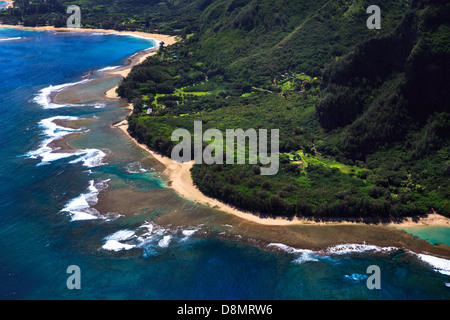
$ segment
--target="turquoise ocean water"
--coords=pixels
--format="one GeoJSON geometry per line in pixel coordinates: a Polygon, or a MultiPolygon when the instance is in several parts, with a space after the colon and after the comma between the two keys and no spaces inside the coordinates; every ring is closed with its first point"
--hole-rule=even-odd
{"type": "Polygon", "coordinates": [[[433,244],[437,244],[442,243],[450,246],[450,227],[442,226],[423,226],[419,227],[399,228],[410,233],[420,238],[424,239],[433,244]]]}
{"type": "Polygon", "coordinates": [[[276,244],[283,251],[277,252],[265,251],[244,243],[220,239],[214,236],[199,236],[202,226],[162,227],[152,222],[152,217],[173,210],[200,210],[197,206],[176,197],[164,184],[157,171],[141,160],[145,156],[120,131],[111,129],[111,123],[124,118],[127,112],[117,101],[93,101],[85,104],[57,105],[49,101],[49,95],[70,84],[80,82],[91,71],[124,64],[127,57],[154,44],[146,40],[126,36],[22,31],[2,28],[0,32],[0,111],[2,124],[0,131],[1,164],[0,169],[0,299],[446,299],[450,298],[450,261],[426,255],[421,256],[397,249],[346,245],[334,247],[325,252],[302,251],[276,244]],[[133,195],[144,193],[148,209],[125,216],[114,203],[114,197],[108,199],[111,207],[104,211],[95,208],[103,191],[111,195],[133,189],[133,195]],[[47,143],[55,138],[78,132],[83,133],[81,138],[73,141],[76,151],[69,155],[47,147],[47,143]],[[382,290],[368,290],[366,268],[371,265],[378,265],[382,271],[382,290]],[[76,264],[81,270],[82,290],[68,290],[66,268],[76,264]],[[66,128],[54,120],[87,119],[81,129],[66,128]]]}

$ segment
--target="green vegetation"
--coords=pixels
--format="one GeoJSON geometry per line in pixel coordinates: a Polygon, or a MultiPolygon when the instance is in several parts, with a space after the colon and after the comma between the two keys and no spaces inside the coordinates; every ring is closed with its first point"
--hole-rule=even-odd
{"type": "Polygon", "coordinates": [[[260,176],[260,165],[195,165],[192,170],[194,183],[205,193],[243,209],[265,216],[330,218],[351,217],[370,220],[391,219],[426,213],[433,209],[445,215],[450,215],[449,201],[450,149],[448,136],[450,121],[448,106],[449,82],[444,79],[449,70],[448,21],[449,5],[437,0],[429,2],[415,1],[408,11],[406,2],[386,1],[381,4],[383,15],[383,30],[367,32],[365,8],[370,4],[365,1],[303,1],[294,5],[273,0],[251,1],[223,1],[214,2],[203,11],[198,30],[186,43],[170,46],[168,57],[176,55],[177,59],[162,59],[157,55],[135,68],[119,87],[119,94],[135,103],[134,113],[129,119],[131,131],[141,140],[165,155],[169,155],[174,145],[169,136],[177,128],[185,128],[193,132],[193,121],[203,121],[203,128],[280,129],[280,170],[275,176],[260,176]],[[147,116],[142,104],[152,108],[153,113],[147,116]]]}
{"type": "Polygon", "coordinates": [[[170,155],[174,144],[170,139],[172,132],[179,127],[193,132],[194,121],[203,121],[203,129],[280,129],[280,170],[275,176],[260,176],[260,165],[195,165],[192,170],[193,182],[206,194],[262,216],[330,218],[352,217],[374,221],[427,213],[432,210],[450,216],[450,138],[449,82],[447,76],[450,70],[450,3],[442,0],[383,1],[363,0],[309,0],[295,1],[267,0],[137,1],[127,0],[104,3],[100,0],[61,2],[56,0],[31,4],[18,0],[21,8],[0,13],[0,20],[29,24],[40,7],[39,21],[34,24],[49,24],[64,16],[64,7],[70,4],[81,5],[84,27],[109,27],[121,30],[140,30],[179,34],[184,41],[164,49],[163,60],[161,52],[135,67],[119,87],[118,94],[134,104],[133,114],[129,118],[130,130],[139,140],[165,155],[170,155]],[[366,26],[366,7],[376,4],[382,9],[382,30],[369,30],[366,26]]]}
{"type": "Polygon", "coordinates": [[[355,45],[372,37],[376,34],[387,34],[399,24],[408,7],[408,1],[381,1],[347,0],[334,1],[320,0],[287,1],[273,0],[247,1],[239,0],[215,1],[215,2],[204,11],[201,17],[200,31],[196,36],[202,47],[196,53],[201,61],[222,69],[225,76],[232,80],[248,81],[249,78],[253,84],[263,85],[285,73],[305,73],[311,76],[321,76],[325,64],[331,60],[343,55],[355,45]],[[374,3],[383,9],[383,28],[379,31],[368,30],[366,26],[366,8],[374,3]]]}
{"type": "Polygon", "coordinates": [[[57,27],[65,27],[67,19],[70,15],[65,12],[70,5],[78,5],[81,10],[81,23],[83,28],[99,28],[120,30],[158,32],[166,34],[174,34],[184,37],[191,35],[198,22],[198,18],[204,8],[210,1],[206,0],[189,1],[185,0],[169,0],[165,1],[147,0],[76,0],[72,1],[58,0],[15,0],[14,8],[0,12],[0,20],[5,24],[22,24],[26,26],[40,26],[51,25],[57,27]]]}

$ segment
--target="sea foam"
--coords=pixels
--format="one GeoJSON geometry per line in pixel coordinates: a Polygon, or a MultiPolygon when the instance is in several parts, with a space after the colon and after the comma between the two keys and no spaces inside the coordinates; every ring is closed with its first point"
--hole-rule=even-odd
{"type": "Polygon", "coordinates": [[[84,83],[91,81],[91,79],[85,79],[80,81],[72,83],[68,83],[59,85],[54,85],[56,86],[51,85],[48,87],[41,89],[38,94],[33,100],[45,109],[51,109],[74,106],[74,104],[57,104],[51,101],[51,94],[59,92],[69,87],[84,83]]]}
{"type": "Polygon", "coordinates": [[[322,253],[327,254],[332,254],[337,255],[355,253],[360,253],[369,251],[381,253],[387,253],[394,250],[398,250],[398,248],[394,247],[381,247],[373,245],[361,244],[342,244],[334,246],[328,248],[322,253]]]}
{"type": "Polygon", "coordinates": [[[79,158],[76,159],[69,162],[70,164],[81,163],[85,166],[89,168],[91,168],[101,166],[106,164],[102,162],[106,156],[105,152],[102,151],[98,149],[82,149],[77,151],[79,158]]]}
{"type": "Polygon", "coordinates": [[[422,261],[428,264],[433,267],[435,271],[445,275],[450,276],[450,260],[445,259],[436,257],[434,256],[423,254],[417,254],[418,258],[422,261]]]}
{"type": "MultiPolygon", "coordinates": [[[[294,248],[281,243],[270,243],[267,247],[273,247],[291,254],[297,255],[297,258],[293,260],[293,263],[298,263],[298,264],[309,261],[318,261],[321,259],[335,255],[343,255],[363,253],[368,252],[382,254],[386,254],[400,249],[396,247],[382,247],[374,245],[360,244],[341,244],[329,247],[324,250],[316,251],[294,248]]],[[[445,275],[450,276],[450,260],[433,256],[428,254],[418,254],[408,250],[405,251],[434,268],[435,271],[445,275]]]]}
{"type": "Polygon", "coordinates": [[[58,120],[66,120],[71,121],[80,119],[78,117],[64,116],[57,116],[41,120],[37,125],[43,129],[43,134],[45,137],[44,141],[40,144],[38,148],[34,150],[28,152],[25,156],[32,159],[41,158],[41,164],[43,164],[60,159],[77,155],[77,153],[69,152],[60,153],[52,152],[56,151],[48,146],[52,141],[58,140],[69,134],[80,132],[84,131],[81,129],[74,129],[65,127],[58,125],[53,121],[58,120]]]}
{"type": "Polygon", "coordinates": [[[0,41],[12,41],[26,39],[23,37],[13,37],[9,38],[0,38],[0,41]]]}
{"type": "Polygon", "coordinates": [[[135,231],[127,229],[118,231],[105,238],[105,242],[101,249],[113,251],[128,250],[132,248],[139,248],[143,250],[144,257],[152,256],[159,254],[163,250],[167,249],[173,243],[182,244],[200,230],[200,226],[196,228],[189,227],[188,229],[183,229],[180,227],[173,229],[167,229],[160,226],[151,221],[146,221],[145,223],[138,227],[135,231]]]}
{"type": "Polygon", "coordinates": [[[113,70],[122,67],[120,66],[109,66],[98,70],[96,71],[101,72],[113,70]]]}
{"type": "Polygon", "coordinates": [[[284,251],[288,253],[297,255],[297,257],[293,262],[297,264],[301,264],[305,262],[315,262],[319,261],[317,253],[311,250],[305,249],[297,249],[286,245],[281,243],[271,243],[267,246],[270,247],[274,247],[282,251],[284,251]]]}
{"type": "Polygon", "coordinates": [[[148,171],[147,170],[143,168],[141,163],[139,162],[134,162],[132,163],[128,163],[125,167],[127,173],[132,174],[144,173],[148,171]]]}
{"type": "Polygon", "coordinates": [[[107,187],[108,180],[103,180],[96,183],[94,180],[91,180],[88,188],[88,191],[69,201],[66,205],[60,212],[67,212],[71,217],[71,221],[89,220],[93,220],[101,218],[106,220],[106,218],[101,216],[99,212],[95,209],[91,207],[98,203],[98,196],[99,192],[107,187]]]}
{"type": "Polygon", "coordinates": [[[34,159],[40,158],[41,162],[37,165],[44,165],[60,159],[76,156],[80,158],[78,158],[69,162],[71,164],[80,163],[89,168],[96,167],[106,164],[102,162],[106,156],[106,153],[98,149],[85,149],[61,152],[57,152],[58,149],[49,147],[49,143],[60,139],[67,135],[78,132],[83,133],[88,131],[81,129],[77,129],[69,128],[58,125],[53,121],[58,120],[67,120],[71,121],[78,120],[81,118],[69,116],[56,116],[41,120],[38,125],[43,129],[43,134],[45,137],[44,141],[40,143],[38,148],[25,154],[25,156],[34,159]]]}
{"type": "Polygon", "coordinates": [[[124,243],[120,241],[127,241],[136,238],[135,232],[127,229],[125,230],[120,230],[109,236],[104,239],[106,241],[102,248],[106,250],[113,251],[117,252],[123,250],[128,250],[132,249],[136,247],[136,245],[124,243]]]}
{"type": "Polygon", "coordinates": [[[200,230],[198,229],[185,229],[187,230],[182,230],[182,233],[184,237],[180,240],[182,241],[186,241],[190,238],[197,232],[200,230]]]}
{"type": "Polygon", "coordinates": [[[161,239],[158,243],[159,247],[163,248],[167,248],[169,245],[172,237],[171,235],[167,235],[162,238],[164,239],[161,239]]]}

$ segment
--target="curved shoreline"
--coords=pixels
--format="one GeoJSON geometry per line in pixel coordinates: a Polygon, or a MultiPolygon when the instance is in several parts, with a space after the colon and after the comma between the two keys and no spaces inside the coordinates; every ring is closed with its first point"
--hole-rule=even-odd
{"type": "MultiPolygon", "coordinates": [[[[367,225],[367,223],[358,222],[343,218],[338,221],[321,221],[319,222],[308,219],[301,219],[295,218],[291,220],[280,218],[262,218],[250,212],[243,211],[204,194],[194,185],[190,171],[194,164],[194,160],[188,163],[177,163],[170,158],[162,155],[152,150],[146,145],[139,142],[128,132],[128,121],[125,119],[111,126],[121,129],[134,143],[161,163],[165,168],[162,173],[167,179],[167,186],[173,189],[181,196],[185,198],[218,210],[231,214],[248,221],[267,226],[319,225],[367,225]]],[[[391,222],[383,225],[393,227],[437,226],[446,226],[450,227],[450,218],[445,217],[434,212],[422,217],[415,219],[411,217],[405,218],[400,222],[391,222]]],[[[126,67],[119,71],[113,71],[109,74],[119,74],[125,77],[128,75],[134,65],[142,63],[147,57],[157,53],[155,51],[139,59],[137,63],[126,67]]],[[[115,93],[117,86],[105,92],[106,97],[112,99],[122,99],[115,93]]],[[[133,109],[132,104],[127,104],[131,114],[133,109]]],[[[371,224],[375,226],[380,224],[371,224]]]]}
{"type": "MultiPolygon", "coordinates": [[[[157,54],[158,48],[152,48],[146,49],[138,53],[133,57],[129,59],[130,63],[128,65],[119,67],[109,71],[107,73],[108,76],[122,76],[123,78],[127,77],[131,70],[134,66],[143,63],[148,57],[157,54]]],[[[110,89],[105,92],[105,96],[110,99],[120,99],[116,92],[118,85],[110,89]]]]}
{"type": "MultiPolygon", "coordinates": [[[[318,222],[305,219],[300,219],[296,218],[291,220],[280,218],[261,218],[249,212],[237,209],[216,199],[211,198],[204,194],[194,185],[191,177],[190,170],[195,162],[183,163],[177,163],[168,157],[163,156],[149,148],[132,137],[128,131],[128,124],[126,119],[112,126],[120,129],[137,145],[148,153],[162,164],[166,169],[162,172],[168,179],[167,185],[183,197],[196,202],[234,215],[240,218],[263,225],[272,226],[309,225],[366,225],[367,223],[356,222],[348,220],[344,221],[324,221],[318,222]]],[[[446,226],[450,227],[450,219],[433,212],[415,221],[411,217],[403,219],[402,222],[396,223],[392,222],[384,225],[394,227],[437,226],[446,226]]],[[[131,109],[131,104],[127,107],[131,109]]]]}
{"type": "MultiPolygon", "coordinates": [[[[204,205],[198,212],[203,212],[199,215],[191,215],[181,210],[176,210],[158,218],[158,224],[170,226],[179,224],[188,225],[198,225],[204,223],[220,237],[233,241],[246,242],[265,250],[273,249],[269,244],[282,243],[295,248],[315,250],[325,250],[330,247],[345,244],[368,244],[382,247],[393,246],[400,248],[406,248],[415,252],[434,255],[443,258],[450,258],[450,246],[434,246],[425,240],[413,236],[405,231],[388,228],[384,225],[367,224],[350,221],[336,221],[318,222],[307,220],[266,219],[237,209],[205,195],[196,188],[192,181],[190,171],[193,163],[179,164],[141,144],[129,134],[127,120],[118,121],[112,126],[120,129],[136,144],[151,156],[153,164],[153,159],[157,160],[165,168],[158,169],[162,174],[167,185],[183,198],[204,205]],[[216,210],[203,210],[208,207],[216,210]]],[[[126,76],[131,71],[132,67],[144,61],[148,55],[156,53],[145,49],[127,58],[127,64],[120,66],[110,66],[101,71],[101,77],[94,79],[100,81],[113,77],[126,76]]],[[[426,217],[419,222],[411,220],[412,226],[431,225],[450,225],[449,219],[441,220],[439,215],[426,217]]],[[[114,83],[109,83],[96,93],[97,99],[120,99],[115,92],[115,88],[109,89],[114,83]]],[[[62,151],[72,149],[70,142],[78,136],[72,135],[58,141],[51,141],[62,151]]],[[[68,127],[78,127],[77,121],[61,123],[68,127]]],[[[73,99],[68,88],[65,97],[60,97],[63,104],[65,99],[73,99]]],[[[51,96],[52,103],[58,100],[56,96],[51,96]]],[[[138,196],[136,204],[143,206],[138,196]]],[[[168,197],[173,197],[173,192],[169,192],[168,197]]],[[[400,223],[391,226],[402,227],[400,223]]],[[[118,202],[114,202],[109,204],[114,206],[118,202]]],[[[108,203],[111,198],[104,198],[108,203]]],[[[116,195],[114,199],[122,199],[116,195]]],[[[133,105],[127,104],[130,109],[133,105]]]]}
{"type": "MultiPolygon", "coordinates": [[[[252,213],[235,208],[216,199],[209,197],[201,192],[193,183],[190,172],[194,162],[180,164],[173,161],[169,157],[163,156],[152,150],[145,145],[138,142],[128,131],[128,124],[126,119],[112,126],[122,130],[133,142],[144,150],[161,163],[165,168],[162,174],[167,177],[167,185],[183,197],[196,202],[225,212],[254,223],[269,226],[317,225],[366,225],[368,224],[343,218],[338,221],[321,221],[319,222],[307,219],[300,219],[296,218],[291,220],[280,218],[262,218],[252,213]]],[[[176,43],[176,37],[167,35],[149,33],[134,31],[119,31],[108,29],[84,29],[56,28],[52,26],[38,27],[26,27],[19,25],[0,25],[0,27],[24,30],[66,32],[80,32],[114,34],[120,34],[141,37],[151,40],[162,41],[167,45],[171,45],[176,43]]],[[[382,225],[394,227],[439,226],[446,226],[450,227],[450,219],[434,212],[418,219],[411,218],[406,218],[397,223],[392,222],[382,225]]],[[[130,57],[127,65],[118,67],[105,72],[106,76],[119,76],[126,77],[134,66],[141,63],[151,56],[157,53],[158,48],[152,47],[143,50],[130,57]]],[[[109,99],[120,99],[116,92],[117,86],[105,91],[105,97],[109,99]]],[[[132,109],[130,104],[127,106],[132,109]]]]}
{"type": "MultiPolygon", "coordinates": [[[[133,31],[120,31],[109,29],[62,28],[56,28],[53,26],[27,27],[22,25],[16,25],[0,24],[0,28],[7,28],[19,30],[40,31],[69,32],[95,33],[112,34],[119,34],[143,38],[160,42],[164,42],[165,45],[171,45],[177,42],[176,37],[168,35],[133,31]]],[[[128,58],[129,62],[127,65],[123,66],[107,71],[107,76],[114,76],[121,75],[122,77],[126,77],[134,66],[143,62],[150,56],[156,54],[158,49],[156,44],[156,46],[145,49],[128,58]]],[[[105,94],[108,98],[115,99],[119,98],[116,93],[117,86],[105,92],[105,94]]]]}
{"type": "MultiPolygon", "coordinates": [[[[446,245],[433,245],[426,240],[416,237],[401,229],[401,227],[442,226],[450,226],[450,219],[434,213],[416,221],[409,217],[400,223],[375,224],[347,221],[333,222],[335,221],[319,222],[302,219],[289,220],[280,218],[261,218],[253,214],[239,210],[205,195],[193,184],[190,172],[193,162],[181,164],[152,150],[132,137],[128,131],[128,124],[126,119],[111,126],[123,131],[131,141],[159,162],[166,168],[161,172],[167,181],[166,185],[178,193],[181,197],[223,212],[230,215],[214,221],[223,227],[227,226],[231,227],[224,233],[219,233],[223,238],[234,241],[245,242],[265,250],[269,250],[270,244],[277,243],[293,248],[303,250],[326,250],[331,247],[338,246],[368,246],[405,248],[418,256],[431,254],[436,257],[450,259],[450,247],[446,245]]],[[[176,215],[172,217],[165,216],[160,224],[174,225],[185,222],[186,217],[176,215]]],[[[128,107],[132,113],[132,107],[129,103],[128,107]]]]}
{"type": "Polygon", "coordinates": [[[78,32],[93,33],[116,34],[127,35],[160,41],[164,41],[165,45],[170,45],[176,42],[175,36],[166,35],[153,33],[149,33],[137,31],[119,31],[111,29],[98,29],[76,28],[68,28],[64,27],[60,28],[56,28],[53,26],[46,26],[28,27],[21,25],[16,25],[0,24],[0,28],[8,28],[20,30],[39,31],[44,31],[67,32],[78,32]]]}

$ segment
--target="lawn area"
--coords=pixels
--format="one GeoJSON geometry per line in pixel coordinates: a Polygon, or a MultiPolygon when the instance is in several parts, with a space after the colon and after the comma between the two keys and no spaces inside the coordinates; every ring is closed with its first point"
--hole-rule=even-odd
{"type": "Polygon", "coordinates": [[[354,166],[347,165],[336,161],[330,158],[323,157],[318,155],[314,155],[302,152],[304,150],[300,150],[294,153],[296,154],[288,153],[283,154],[288,156],[290,161],[294,163],[301,161],[303,162],[303,166],[306,167],[309,165],[321,165],[327,168],[338,168],[342,173],[349,174],[357,174],[363,171],[367,171],[368,170],[354,166]]]}

